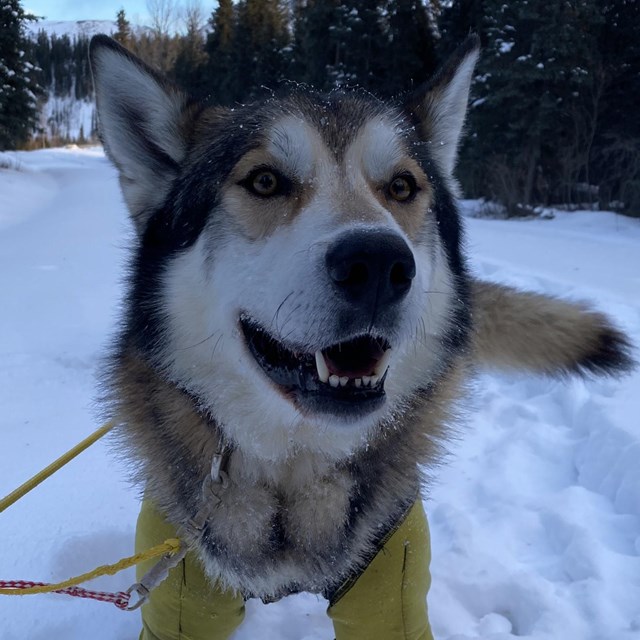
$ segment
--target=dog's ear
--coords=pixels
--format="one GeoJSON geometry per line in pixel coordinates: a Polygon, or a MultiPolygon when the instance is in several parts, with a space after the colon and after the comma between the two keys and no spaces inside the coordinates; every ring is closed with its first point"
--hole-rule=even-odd
{"type": "Polygon", "coordinates": [[[186,152],[185,116],[188,109],[188,98],[156,72],[109,37],[97,34],[90,42],[90,59],[95,88],[100,134],[106,153],[119,171],[122,192],[138,232],[142,232],[148,217],[165,199],[186,152]]]}
{"type": "Polygon", "coordinates": [[[470,86],[473,72],[480,51],[480,41],[478,35],[470,35],[459,47],[432,79],[416,89],[407,99],[405,106],[418,121],[421,129],[421,137],[431,145],[433,157],[447,177],[452,174],[456,159],[458,145],[461,135],[466,113],[470,86]]]}

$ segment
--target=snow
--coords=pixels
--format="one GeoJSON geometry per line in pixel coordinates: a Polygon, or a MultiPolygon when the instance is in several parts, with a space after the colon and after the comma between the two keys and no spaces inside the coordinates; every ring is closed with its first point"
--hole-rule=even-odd
{"type": "Polygon", "coordinates": [[[96,118],[95,112],[96,108],[95,101],[90,99],[76,99],[73,95],[57,96],[50,92],[47,100],[40,111],[39,118],[41,128],[45,131],[49,139],[55,140],[59,139],[77,141],[82,137],[86,140],[91,138],[96,118]]]}
{"type": "MultiPolygon", "coordinates": [[[[551,640],[639,640],[640,629],[640,372],[620,380],[567,381],[486,374],[478,381],[465,423],[425,503],[433,533],[433,586],[428,600],[436,640],[551,640]]],[[[0,407],[0,432],[5,436],[0,451],[0,496],[4,495],[98,427],[96,374],[117,321],[123,266],[131,236],[114,171],[99,148],[71,148],[0,155],[0,187],[0,407]]],[[[466,218],[468,246],[474,271],[485,278],[575,299],[588,299],[610,314],[640,345],[640,221],[601,212],[557,213],[554,220],[502,221],[466,218]]],[[[126,468],[105,442],[100,442],[3,514],[0,579],[60,580],[131,554],[139,495],[126,483],[126,468]]],[[[0,640],[59,640],[136,638],[139,626],[138,613],[124,613],[109,604],[52,595],[0,598],[0,640]]],[[[250,601],[246,620],[233,640],[327,640],[333,637],[322,598],[302,594],[269,606],[250,601]]],[[[91,588],[120,591],[134,582],[132,570],[89,583],[91,588]]],[[[478,203],[463,202],[465,212],[476,210],[478,203]]]]}

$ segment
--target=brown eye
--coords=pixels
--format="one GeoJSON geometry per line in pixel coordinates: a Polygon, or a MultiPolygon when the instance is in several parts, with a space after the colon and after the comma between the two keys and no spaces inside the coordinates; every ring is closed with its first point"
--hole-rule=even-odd
{"type": "Polygon", "coordinates": [[[273,195],[278,191],[279,187],[278,178],[272,171],[263,170],[254,174],[251,178],[249,185],[250,189],[256,194],[265,197],[273,195]]]}
{"type": "Polygon", "coordinates": [[[413,198],[417,190],[417,187],[415,181],[412,176],[407,175],[403,176],[398,176],[389,184],[388,191],[390,197],[399,202],[405,202],[413,198]]]}

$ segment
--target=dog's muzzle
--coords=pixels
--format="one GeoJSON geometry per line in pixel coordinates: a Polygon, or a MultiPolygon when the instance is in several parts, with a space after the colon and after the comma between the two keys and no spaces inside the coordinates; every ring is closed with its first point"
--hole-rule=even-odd
{"type": "Polygon", "coordinates": [[[264,373],[303,413],[328,414],[351,420],[355,420],[381,407],[385,400],[384,386],[393,350],[387,336],[391,335],[400,316],[400,303],[409,291],[416,273],[416,267],[412,252],[402,237],[385,229],[349,230],[340,236],[329,246],[325,256],[326,271],[335,309],[335,335],[347,337],[326,347],[311,351],[279,339],[249,315],[241,313],[240,324],[248,350],[264,373]]]}

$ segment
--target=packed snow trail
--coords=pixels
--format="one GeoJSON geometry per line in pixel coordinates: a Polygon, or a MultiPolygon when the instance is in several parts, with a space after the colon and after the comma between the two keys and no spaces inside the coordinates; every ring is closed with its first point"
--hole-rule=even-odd
{"type": "MultiPolygon", "coordinates": [[[[624,379],[558,382],[547,379],[485,375],[477,382],[466,419],[426,501],[433,537],[433,585],[428,602],[436,640],[640,640],[640,381],[640,372],[624,379]]],[[[127,245],[133,240],[114,172],[99,149],[68,149],[12,154],[22,170],[0,170],[0,407],[0,469],[0,496],[8,492],[92,431],[101,419],[94,403],[99,394],[96,376],[117,322],[127,245]]],[[[474,272],[486,278],[575,299],[587,299],[611,315],[640,345],[640,223],[611,214],[579,212],[548,221],[505,222],[467,219],[467,242],[474,272]]],[[[127,470],[108,443],[99,443],[0,516],[0,579],[59,580],[131,554],[139,494],[126,483],[127,470]]],[[[139,629],[138,614],[123,613],[111,605],[55,596],[0,597],[0,640],[135,640],[139,629]]],[[[246,620],[233,640],[330,640],[333,636],[322,598],[301,594],[268,606],[249,601],[246,620]]],[[[120,591],[134,581],[132,571],[90,582],[89,588],[120,591]]]]}

